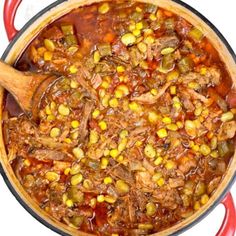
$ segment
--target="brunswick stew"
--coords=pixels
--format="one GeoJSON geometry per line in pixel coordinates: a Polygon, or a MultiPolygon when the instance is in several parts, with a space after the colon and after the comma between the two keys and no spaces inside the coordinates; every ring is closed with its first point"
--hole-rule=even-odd
{"type": "Polygon", "coordinates": [[[4,134],[9,160],[19,181],[30,196],[40,207],[57,220],[81,231],[105,236],[144,235],[161,231],[192,215],[206,204],[223,178],[234,151],[236,126],[235,118],[236,110],[236,101],[231,79],[217,52],[207,38],[201,31],[179,16],[157,6],[140,3],[120,1],[113,1],[93,4],[76,9],[46,27],[31,43],[14,66],[22,71],[49,72],[63,76],[50,88],[40,104],[39,123],[36,124],[19,110],[10,95],[6,95],[4,114],[4,134]]]}

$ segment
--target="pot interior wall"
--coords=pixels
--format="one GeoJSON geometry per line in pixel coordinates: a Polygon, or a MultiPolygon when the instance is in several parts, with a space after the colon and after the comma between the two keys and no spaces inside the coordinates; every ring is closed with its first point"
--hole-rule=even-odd
{"type": "MultiPolygon", "coordinates": [[[[72,10],[73,9],[83,5],[90,4],[96,2],[100,2],[103,0],[70,0],[68,1],[59,1],[38,17],[33,19],[24,29],[16,40],[10,45],[9,50],[5,55],[5,61],[10,64],[13,64],[30,42],[46,25],[72,10]]],[[[227,70],[233,79],[234,87],[236,84],[236,68],[234,59],[225,45],[212,29],[200,18],[189,10],[177,3],[167,0],[140,0],[140,2],[146,2],[158,5],[180,15],[186,19],[192,24],[200,28],[208,37],[219,53],[222,60],[225,62],[227,70]]],[[[13,187],[17,192],[19,196],[25,203],[29,207],[33,209],[40,218],[57,228],[66,234],[71,235],[79,235],[84,236],[88,234],[78,231],[58,222],[39,208],[30,198],[24,190],[15,176],[9,163],[4,145],[2,133],[2,127],[0,127],[0,146],[1,158],[0,160],[7,177],[13,187]]],[[[174,226],[155,235],[170,235],[195,221],[203,214],[217,201],[219,197],[232,180],[235,175],[236,163],[236,153],[232,159],[224,178],[217,190],[208,203],[192,216],[180,223],[175,225],[174,226]]],[[[3,100],[3,89],[0,87],[0,105],[2,108],[3,100]]],[[[2,119],[2,110],[0,110],[0,119],[2,119]]]]}

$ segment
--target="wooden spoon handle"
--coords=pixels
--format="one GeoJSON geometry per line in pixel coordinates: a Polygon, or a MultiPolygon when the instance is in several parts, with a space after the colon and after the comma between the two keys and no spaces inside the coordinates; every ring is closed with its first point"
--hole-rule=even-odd
{"type": "Polygon", "coordinates": [[[31,110],[31,100],[36,88],[37,88],[40,81],[39,77],[35,76],[32,76],[32,74],[18,71],[12,67],[1,61],[0,62],[0,85],[2,86],[12,94],[16,100],[23,110],[27,112],[31,110]]]}

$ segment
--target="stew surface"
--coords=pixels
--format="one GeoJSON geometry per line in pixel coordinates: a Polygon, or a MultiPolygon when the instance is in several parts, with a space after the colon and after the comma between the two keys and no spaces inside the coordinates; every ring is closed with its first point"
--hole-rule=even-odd
{"type": "Polygon", "coordinates": [[[100,235],[144,235],[161,231],[192,215],[205,205],[221,181],[234,151],[236,101],[231,80],[216,50],[201,31],[179,16],[157,6],[131,2],[112,1],[78,8],[46,27],[30,44],[14,66],[20,70],[28,71],[55,73],[63,77],[50,88],[40,104],[39,123],[35,124],[22,113],[10,95],[6,95],[6,103],[4,111],[4,134],[9,160],[19,181],[30,196],[39,206],[56,219],[76,229],[100,235]]]}

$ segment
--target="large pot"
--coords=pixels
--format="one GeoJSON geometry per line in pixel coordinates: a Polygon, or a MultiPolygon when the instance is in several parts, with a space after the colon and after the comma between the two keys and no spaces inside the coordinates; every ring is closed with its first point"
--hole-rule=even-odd
{"type": "MultiPolygon", "coordinates": [[[[47,7],[30,20],[18,33],[14,27],[14,17],[21,0],[5,0],[4,13],[4,21],[9,40],[12,40],[2,57],[7,63],[12,64],[16,61],[19,56],[30,42],[38,33],[44,27],[51,22],[74,9],[85,4],[89,4],[93,2],[100,2],[104,0],[59,0],[47,7]]],[[[210,199],[209,202],[193,215],[185,220],[161,232],[153,235],[172,235],[180,233],[189,228],[201,220],[221,202],[225,206],[226,210],[224,221],[217,235],[222,236],[233,236],[236,228],[236,213],[232,197],[228,191],[230,187],[236,178],[236,151],[231,161],[223,180],[214,194],[210,199]]],[[[203,16],[194,9],[179,0],[138,0],[141,2],[155,3],[160,6],[180,15],[185,18],[194,25],[201,28],[203,32],[207,34],[212,43],[219,53],[221,58],[225,63],[227,70],[233,79],[233,83],[236,87],[236,57],[233,51],[225,39],[217,29],[203,16]]],[[[18,200],[29,213],[46,226],[58,233],[62,235],[79,235],[81,236],[90,235],[71,228],[57,221],[41,209],[28,195],[18,181],[8,161],[6,151],[4,145],[2,133],[2,126],[0,126],[0,148],[1,156],[0,160],[1,166],[0,170],[9,188],[18,200]]],[[[0,87],[0,107],[2,107],[4,90],[0,87]]],[[[0,120],[2,115],[2,109],[0,109],[0,120]]]]}

